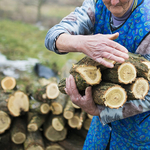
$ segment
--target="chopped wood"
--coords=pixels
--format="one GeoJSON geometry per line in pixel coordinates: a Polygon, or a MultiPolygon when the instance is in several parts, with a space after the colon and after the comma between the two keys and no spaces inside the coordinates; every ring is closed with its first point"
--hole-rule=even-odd
{"type": "Polygon", "coordinates": [[[92,90],[93,92],[93,99],[95,102],[96,103],[100,105],[104,105],[109,107],[112,108],[117,108],[122,107],[125,102],[126,102],[127,98],[127,94],[124,88],[123,89],[120,85],[112,83],[102,82],[101,83],[101,84],[94,86],[92,90]]]}
{"type": "Polygon", "coordinates": [[[82,109],[80,107],[72,102],[73,107],[76,109],[82,109]]]}
{"type": "Polygon", "coordinates": [[[71,128],[75,128],[79,127],[80,123],[80,112],[76,112],[72,118],[70,119],[68,119],[68,124],[71,128]]]}
{"type": "Polygon", "coordinates": [[[27,125],[27,130],[30,132],[34,132],[38,130],[43,124],[45,122],[46,116],[47,115],[38,114],[36,114],[32,116],[30,120],[29,118],[29,121],[27,125]]]}
{"type": "Polygon", "coordinates": [[[135,81],[137,74],[135,66],[131,63],[129,62],[125,62],[121,64],[120,63],[116,63],[114,67],[114,68],[104,70],[102,74],[104,75],[102,76],[103,78],[102,80],[104,81],[111,82],[119,84],[128,84],[133,82],[134,81],[135,81]]]}
{"type": "Polygon", "coordinates": [[[65,128],[66,120],[63,116],[64,115],[55,115],[54,117],[53,115],[52,121],[52,125],[55,130],[60,131],[61,131],[65,128]]]}
{"type": "Polygon", "coordinates": [[[9,115],[5,112],[0,110],[0,134],[4,133],[6,130],[10,128],[11,123],[11,119],[9,115]]]}
{"type": "Polygon", "coordinates": [[[11,90],[15,88],[16,86],[16,79],[12,77],[8,77],[10,76],[3,78],[1,81],[1,87],[5,90],[11,90]]]}
{"type": "Polygon", "coordinates": [[[87,116],[87,113],[83,110],[82,110],[79,117],[79,126],[78,124],[77,128],[79,131],[82,127],[85,120],[87,116]]]}
{"type": "Polygon", "coordinates": [[[87,117],[91,119],[93,118],[93,116],[89,114],[87,114],[87,117]]]}
{"type": "Polygon", "coordinates": [[[144,97],[148,94],[149,88],[149,84],[147,80],[143,78],[137,78],[134,83],[127,85],[124,86],[125,91],[126,90],[128,97],[127,99],[129,100],[140,99],[144,99],[144,97]]]}
{"type": "Polygon", "coordinates": [[[29,108],[30,112],[33,112],[41,114],[48,114],[49,110],[50,112],[49,104],[47,103],[42,102],[35,100],[32,96],[29,102],[29,108]]]}
{"type": "Polygon", "coordinates": [[[75,110],[75,108],[72,104],[72,100],[71,102],[70,98],[68,98],[66,105],[63,112],[63,115],[65,119],[70,119],[74,116],[75,110]]]}
{"type": "Polygon", "coordinates": [[[16,144],[20,144],[24,143],[24,142],[26,138],[26,121],[24,117],[16,117],[13,121],[11,131],[11,140],[16,144]]]}
{"type": "Polygon", "coordinates": [[[60,93],[58,97],[54,100],[53,100],[51,104],[50,109],[54,115],[57,115],[62,114],[66,104],[67,100],[67,95],[65,94],[60,93]]]}
{"type": "Polygon", "coordinates": [[[27,137],[24,143],[24,150],[44,150],[45,149],[43,139],[41,134],[40,131],[37,130],[36,132],[29,132],[27,133],[27,137]]]}
{"type": "Polygon", "coordinates": [[[29,110],[29,100],[28,96],[23,92],[21,91],[17,91],[9,97],[8,102],[8,108],[12,116],[16,117],[21,115],[22,114],[23,114],[29,110]]]}

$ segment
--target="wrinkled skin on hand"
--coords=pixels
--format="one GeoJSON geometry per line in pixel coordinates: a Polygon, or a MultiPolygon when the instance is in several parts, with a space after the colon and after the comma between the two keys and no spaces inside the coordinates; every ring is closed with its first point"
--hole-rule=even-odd
{"type": "Polygon", "coordinates": [[[92,95],[92,89],[91,87],[87,87],[85,91],[85,95],[83,96],[80,95],[78,91],[76,86],[75,81],[72,75],[71,75],[67,78],[66,79],[66,86],[65,90],[68,95],[69,95],[72,102],[77,105],[87,113],[94,116],[99,116],[99,111],[98,107],[93,100],[92,95]]]}
{"type": "Polygon", "coordinates": [[[113,66],[114,65],[104,60],[103,58],[107,58],[113,60],[117,62],[122,63],[126,60],[124,59],[128,59],[128,51],[125,47],[114,41],[113,40],[117,38],[119,35],[119,33],[114,33],[116,34],[109,34],[105,35],[99,34],[87,36],[84,36],[82,41],[80,40],[82,43],[78,45],[82,45],[81,46],[79,49],[81,48],[81,52],[82,52],[90,57],[94,60],[109,68],[112,68],[113,66]]]}

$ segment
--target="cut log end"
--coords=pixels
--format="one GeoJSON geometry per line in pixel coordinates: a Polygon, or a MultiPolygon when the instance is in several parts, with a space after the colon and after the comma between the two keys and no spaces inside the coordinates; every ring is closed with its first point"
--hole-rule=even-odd
{"type": "Polygon", "coordinates": [[[26,135],[23,133],[19,132],[15,134],[14,134],[12,138],[12,141],[16,144],[20,144],[24,143],[25,139],[26,139],[26,135]]]}
{"type": "Polygon", "coordinates": [[[38,128],[37,124],[33,123],[30,123],[27,127],[28,131],[30,132],[34,132],[38,130],[38,128]]]}
{"type": "Polygon", "coordinates": [[[69,111],[65,111],[63,114],[64,118],[67,119],[71,119],[73,117],[74,113],[74,112],[69,111]]]}
{"type": "Polygon", "coordinates": [[[45,103],[43,103],[40,108],[41,110],[42,115],[43,114],[47,114],[48,113],[50,109],[49,104],[45,103]]]}
{"type": "Polygon", "coordinates": [[[55,130],[60,131],[61,131],[65,128],[64,127],[59,121],[58,118],[54,118],[52,121],[52,126],[53,126],[55,130]]]}
{"type": "Polygon", "coordinates": [[[47,85],[46,90],[46,94],[48,99],[54,99],[58,97],[59,93],[59,91],[57,83],[49,83],[51,84],[47,85]]]}
{"type": "Polygon", "coordinates": [[[16,116],[20,116],[23,112],[27,112],[29,109],[29,100],[27,95],[20,91],[18,91],[14,93],[15,94],[11,96],[8,101],[8,108],[11,114],[12,115],[16,117],[16,116]]]}
{"type": "Polygon", "coordinates": [[[119,66],[118,71],[118,76],[119,74],[118,78],[120,83],[128,84],[133,82],[136,78],[136,69],[134,65],[128,62],[124,62],[126,63],[123,63],[119,66]]]}
{"type": "Polygon", "coordinates": [[[2,78],[1,85],[4,90],[9,90],[14,89],[16,85],[16,81],[15,78],[11,77],[5,77],[3,80],[2,78]]]}
{"type": "Polygon", "coordinates": [[[65,149],[58,145],[54,145],[46,147],[46,149],[44,150],[65,150],[65,149]]]}
{"type": "Polygon", "coordinates": [[[133,88],[133,93],[135,97],[135,98],[140,99],[144,99],[144,98],[147,94],[149,89],[149,85],[148,81],[143,78],[138,78],[135,82],[133,88]]]}
{"type": "Polygon", "coordinates": [[[115,86],[114,86],[108,89],[103,97],[104,99],[104,104],[109,107],[112,108],[117,108],[122,107],[124,103],[125,103],[127,99],[127,95],[125,90],[121,86],[117,85],[115,86]]]}
{"type": "Polygon", "coordinates": [[[96,68],[98,67],[93,66],[89,66],[81,65],[82,66],[78,66],[76,69],[76,73],[77,71],[86,82],[88,84],[92,85],[99,84],[101,80],[101,74],[100,69],[96,68]]]}
{"type": "Polygon", "coordinates": [[[10,127],[11,121],[10,117],[7,115],[8,114],[2,111],[0,111],[0,134],[5,132],[5,130],[6,130],[10,127]]]}
{"type": "Polygon", "coordinates": [[[68,122],[69,126],[73,128],[77,128],[80,124],[80,120],[78,116],[74,115],[75,116],[68,120],[68,122]]]}
{"type": "Polygon", "coordinates": [[[79,109],[81,108],[72,102],[73,107],[77,109],[79,109]]]}
{"type": "Polygon", "coordinates": [[[51,104],[50,110],[51,109],[53,114],[56,115],[58,115],[62,113],[63,112],[63,108],[62,105],[58,104],[60,103],[54,102],[51,104]]]}

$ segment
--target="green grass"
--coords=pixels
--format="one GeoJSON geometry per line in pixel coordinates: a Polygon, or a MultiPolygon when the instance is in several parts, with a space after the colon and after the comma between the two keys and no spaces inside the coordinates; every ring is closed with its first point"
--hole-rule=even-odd
{"type": "Polygon", "coordinates": [[[48,30],[42,31],[41,31],[36,27],[32,25],[26,24],[21,22],[17,22],[8,20],[1,20],[0,27],[1,30],[0,35],[0,52],[5,55],[8,59],[13,60],[23,60],[29,58],[35,58],[39,59],[40,63],[49,67],[53,67],[51,66],[55,63],[57,66],[59,71],[69,58],[70,59],[80,60],[83,56],[83,54],[75,53],[71,53],[64,55],[59,55],[46,49],[44,43],[45,37],[48,30]]]}

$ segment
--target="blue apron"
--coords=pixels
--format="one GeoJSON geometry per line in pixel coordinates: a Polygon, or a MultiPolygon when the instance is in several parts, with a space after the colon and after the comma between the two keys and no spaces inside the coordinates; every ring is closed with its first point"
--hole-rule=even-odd
{"type": "MultiPolygon", "coordinates": [[[[110,137],[110,150],[150,150],[150,111],[144,113],[136,115],[135,116],[120,120],[115,121],[111,123],[111,127],[107,124],[103,126],[100,121],[99,117],[98,116],[94,116],[92,120],[91,125],[86,138],[84,145],[83,150],[105,150],[108,143],[110,137]],[[111,138],[110,136],[111,133],[111,138]]],[[[148,0],[138,0],[138,4],[137,6],[127,20],[120,26],[114,30],[111,28],[110,24],[110,20],[111,14],[103,3],[102,0],[98,0],[96,4],[95,20],[95,30],[94,34],[100,33],[103,34],[110,34],[114,33],[119,32],[119,36],[115,41],[119,43],[127,48],[129,52],[135,53],[136,50],[142,41],[150,32],[150,1],[148,0]]]]}

